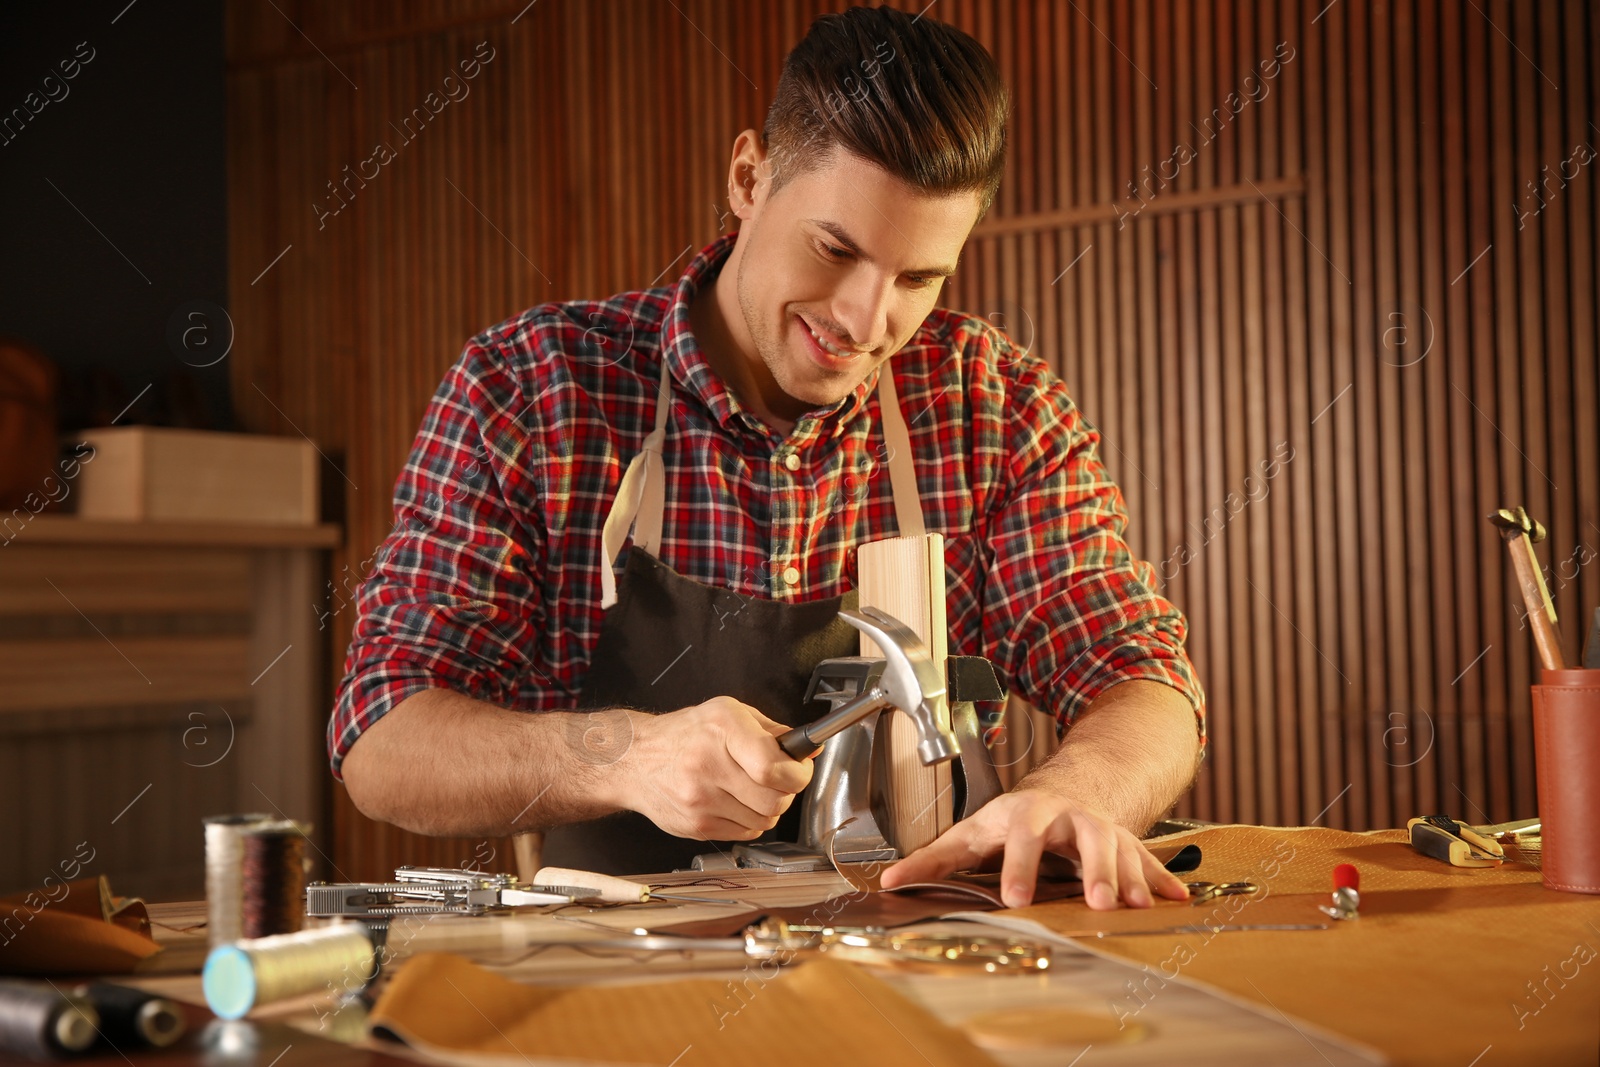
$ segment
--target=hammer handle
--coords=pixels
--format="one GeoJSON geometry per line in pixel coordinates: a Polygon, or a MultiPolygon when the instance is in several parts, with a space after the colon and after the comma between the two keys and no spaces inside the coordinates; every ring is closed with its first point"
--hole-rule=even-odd
{"type": "Polygon", "coordinates": [[[778,744],[783,751],[797,761],[813,757],[821,751],[821,746],[811,740],[805,727],[796,727],[778,737],[778,744]]]}
{"type": "Polygon", "coordinates": [[[1559,670],[1565,668],[1555,624],[1554,612],[1529,537],[1522,535],[1510,539],[1509,547],[1514,569],[1525,601],[1528,619],[1542,664],[1548,670],[1559,670]]]}
{"type": "Polygon", "coordinates": [[[778,745],[795,760],[810,758],[821,752],[822,743],[857,722],[878,711],[893,706],[882,689],[875,687],[856,696],[808,725],[791,729],[778,737],[778,745]]]}

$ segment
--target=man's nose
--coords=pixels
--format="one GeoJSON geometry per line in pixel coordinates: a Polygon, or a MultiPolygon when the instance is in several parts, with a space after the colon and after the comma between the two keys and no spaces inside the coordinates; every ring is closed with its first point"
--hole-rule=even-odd
{"type": "Polygon", "coordinates": [[[860,349],[873,345],[886,333],[888,308],[893,295],[893,280],[881,281],[864,272],[858,272],[859,276],[838,295],[832,308],[842,335],[849,341],[852,347],[860,349]]]}

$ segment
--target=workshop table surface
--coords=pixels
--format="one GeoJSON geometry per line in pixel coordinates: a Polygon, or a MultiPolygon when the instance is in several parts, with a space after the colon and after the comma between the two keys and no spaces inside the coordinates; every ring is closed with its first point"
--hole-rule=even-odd
{"type": "MultiPolygon", "coordinates": [[[[1204,858],[1189,880],[1255,882],[1257,893],[1203,904],[1160,902],[1153,908],[1096,913],[1076,899],[971,916],[1053,944],[1050,970],[1023,976],[872,969],[888,986],[935,1018],[971,1035],[1006,1010],[1016,1028],[1011,1040],[983,1039],[989,1057],[1001,1064],[1450,1064],[1600,1064],[1600,966],[1591,966],[1600,948],[1600,897],[1546,891],[1531,865],[1513,860],[1495,869],[1454,869],[1412,851],[1402,830],[1358,834],[1321,829],[1220,826],[1162,839],[1199,844],[1204,858]],[[1330,896],[1332,867],[1353,862],[1362,872],[1361,919],[1336,923],[1317,912],[1330,896]],[[1311,931],[1152,932],[1189,924],[1233,926],[1281,923],[1327,925],[1311,931]],[[1073,1024],[1042,1048],[1029,1034],[1065,1014],[1073,1024]]],[[[197,902],[149,907],[162,950],[129,982],[189,1004],[193,1033],[172,1050],[96,1057],[105,1064],[201,1062],[213,1067],[292,1067],[432,1060],[420,1052],[368,1036],[362,1016],[324,994],[260,1007],[242,1025],[211,1021],[196,973],[205,956],[204,905],[197,902]]],[[[695,885],[694,894],[729,899],[729,906],[656,903],[627,908],[564,909],[562,921],[595,934],[724,917],[746,910],[811,905],[852,891],[838,874],[779,875],[741,869],[718,886],[702,871],[650,876],[652,885],[695,885]]],[[[536,985],[718,979],[733,1004],[751,987],[749,967],[718,957],[609,958],[562,951],[508,957],[470,953],[502,976],[536,985]]],[[[838,1053],[824,1019],[808,1021],[783,1037],[832,1058],[838,1053]]],[[[925,1061],[914,1035],[904,1035],[906,1063],[925,1061]]]]}

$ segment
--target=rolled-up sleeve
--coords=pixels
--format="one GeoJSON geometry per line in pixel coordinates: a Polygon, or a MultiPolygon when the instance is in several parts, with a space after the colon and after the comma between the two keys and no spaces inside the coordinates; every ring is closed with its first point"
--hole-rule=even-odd
{"type": "Polygon", "coordinates": [[[984,641],[1025,699],[1054,715],[1063,732],[1100,693],[1126,680],[1149,680],[1166,684],[1184,695],[1193,706],[1201,746],[1206,740],[1204,695],[1184,648],[1186,621],[1177,607],[1156,592],[1154,566],[1133,557],[1123,535],[1128,522],[1123,496],[1098,457],[1099,436],[1070,398],[1063,383],[1034,358],[1025,356],[1007,377],[1003,487],[986,515],[990,561],[984,592],[984,641]]]}
{"type": "Polygon", "coordinates": [[[513,701],[530,668],[526,652],[542,621],[536,582],[545,543],[531,484],[522,474],[530,441],[517,419],[526,408],[515,376],[477,342],[469,344],[434,394],[394,491],[394,527],[371,561],[357,599],[357,619],[327,736],[328,757],[335,777],[341,777],[342,761],[363,731],[408,697],[427,688],[447,688],[502,707],[513,701]]]}

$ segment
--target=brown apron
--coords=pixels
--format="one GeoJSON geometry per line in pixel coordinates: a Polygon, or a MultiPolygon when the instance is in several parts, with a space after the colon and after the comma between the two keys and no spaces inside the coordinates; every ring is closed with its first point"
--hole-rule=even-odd
{"type": "MultiPolygon", "coordinates": [[[[859,633],[837,617],[840,608],[855,606],[855,592],[819,601],[787,603],[714,588],[679,575],[658,558],[664,510],[665,469],[661,454],[671,409],[672,376],[663,359],[654,430],[629,465],[604,529],[602,580],[605,615],[578,706],[583,709],[629,707],[653,713],[672,712],[720,696],[731,696],[788,725],[803,725],[827,710],[822,705],[806,706],[802,699],[815,666],[824,659],[859,654],[859,633]],[[635,538],[618,587],[612,565],[631,527],[635,538]]],[[[687,868],[695,854],[728,850],[732,843],[691,840],[670,835],[636,812],[627,811],[546,831],[541,863],[618,874],[654,873],[687,868]]],[[[882,368],[878,386],[899,534],[920,533],[923,527],[906,427],[887,366],[882,368]]],[[[801,807],[798,799],[765,839],[795,841],[801,807]]]]}

